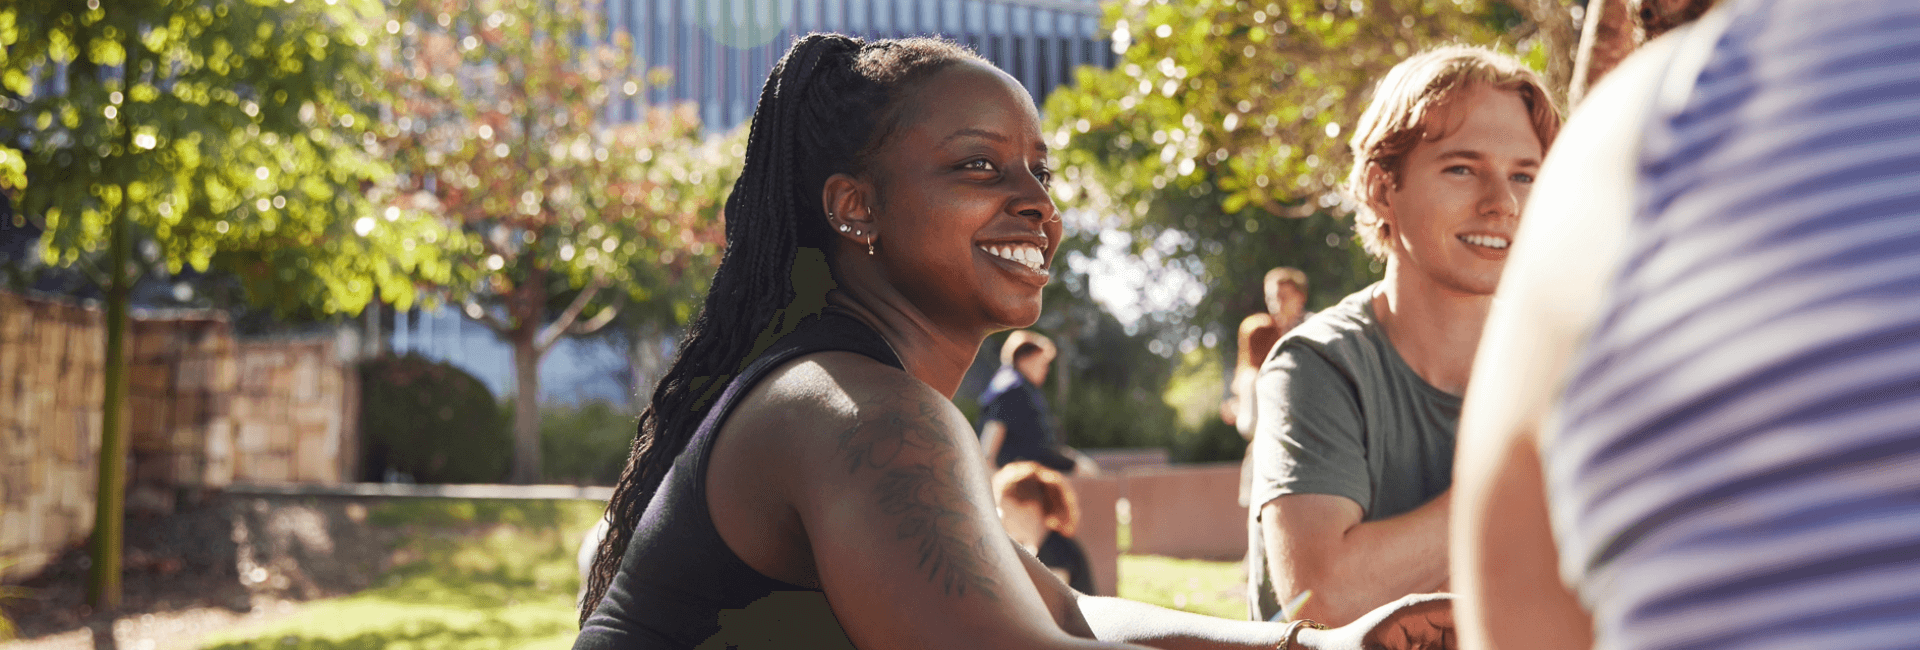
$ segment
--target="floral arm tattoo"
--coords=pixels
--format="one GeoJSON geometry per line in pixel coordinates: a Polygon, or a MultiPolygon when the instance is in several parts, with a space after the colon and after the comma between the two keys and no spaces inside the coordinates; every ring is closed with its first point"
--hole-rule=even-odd
{"type": "Polygon", "coordinates": [[[919,555],[918,568],[948,596],[964,596],[971,592],[998,602],[998,584],[990,571],[992,538],[968,539],[964,532],[969,519],[967,492],[962,473],[964,456],[944,431],[941,404],[901,392],[882,397],[860,411],[859,421],[843,432],[838,440],[850,477],[868,469],[881,473],[875,487],[883,514],[897,518],[896,539],[916,541],[919,555]],[[895,464],[903,452],[912,449],[924,454],[923,462],[895,464]]]}

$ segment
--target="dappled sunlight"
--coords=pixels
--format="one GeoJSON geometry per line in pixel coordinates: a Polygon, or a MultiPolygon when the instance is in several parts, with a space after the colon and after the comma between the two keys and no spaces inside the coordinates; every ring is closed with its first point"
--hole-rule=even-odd
{"type": "Polygon", "coordinates": [[[586,501],[410,499],[391,502],[371,510],[368,522],[407,531],[392,555],[401,562],[374,581],[376,586],[354,595],[311,603],[294,616],[272,624],[230,632],[203,643],[200,647],[225,650],[252,648],[341,650],[363,648],[499,648],[568,647],[577,628],[573,599],[580,585],[573,559],[580,537],[601,514],[602,504],[586,501]]]}

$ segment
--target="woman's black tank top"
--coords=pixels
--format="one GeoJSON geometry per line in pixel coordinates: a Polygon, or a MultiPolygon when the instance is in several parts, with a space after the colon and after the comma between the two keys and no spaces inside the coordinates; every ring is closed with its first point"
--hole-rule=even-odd
{"type": "Polygon", "coordinates": [[[884,339],[862,322],[830,308],[782,337],[731,381],[674,462],[642,515],[611,586],[575,641],[574,650],[655,649],[754,647],[770,641],[774,647],[850,647],[819,590],[775,580],[751,568],[726,545],[712,522],[705,489],[705,478],[716,433],[742,397],[770,371],[799,356],[824,351],[856,352],[899,369],[903,366],[884,339]]]}

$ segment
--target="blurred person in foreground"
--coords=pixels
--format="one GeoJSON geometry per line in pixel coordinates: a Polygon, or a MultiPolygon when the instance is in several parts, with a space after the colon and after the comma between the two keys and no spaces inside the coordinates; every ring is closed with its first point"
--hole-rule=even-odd
{"type": "Polygon", "coordinates": [[[1055,431],[1054,419],[1041,388],[1047,380],[1051,364],[1057,356],[1057,349],[1048,337],[1028,330],[1016,330],[1007,337],[1001,352],[1002,365],[981,395],[980,442],[984,458],[994,470],[1018,461],[1033,461],[1055,471],[1086,475],[1097,474],[1095,463],[1083,454],[1064,445],[1055,431]]]}
{"type": "Polygon", "coordinates": [[[1361,207],[1355,225],[1367,250],[1386,261],[1385,278],[1304,321],[1281,339],[1255,381],[1254,473],[1249,512],[1249,607],[1256,620],[1292,615],[1334,623],[1353,620],[1372,608],[1411,593],[1445,590],[1448,585],[1447,529],[1455,428],[1481,329],[1536,170],[1557,132],[1561,119],[1539,76],[1511,57],[1480,48],[1446,47],[1416,55],[1395,66],[1379,83],[1350,140],[1355,160],[1346,188],[1361,207]]]}
{"type": "Polygon", "coordinates": [[[1585,101],[1547,163],[1484,340],[1463,414],[1453,537],[1464,646],[1478,648],[1892,649],[1914,647],[1920,627],[1920,45],[1920,5],[1907,0],[1729,0],[1685,30],[1649,44],[1608,75],[1585,101]]]}
{"type": "Polygon", "coordinates": [[[608,505],[607,538],[595,553],[575,649],[700,647],[918,649],[1163,647],[1168,648],[1423,648],[1451,646],[1450,607],[1444,599],[1406,599],[1342,629],[1224,620],[1075,592],[1008,536],[997,515],[976,436],[950,399],[988,334],[1034,323],[1062,231],[1048,188],[1048,153],[1033,100],[1016,80],[960,46],[934,39],[868,40],[815,33],[799,39],[771,72],[755,111],[742,172],[726,205],[727,246],[704,304],[642,414],[632,454],[608,505]]]}
{"type": "Polygon", "coordinates": [[[1095,593],[1091,566],[1084,548],[1073,538],[1080,520],[1077,497],[1068,481],[1059,473],[1032,461],[1019,461],[1005,466],[995,473],[992,482],[1001,519],[1010,537],[1035,556],[1059,578],[1079,593],[1095,593]]]}

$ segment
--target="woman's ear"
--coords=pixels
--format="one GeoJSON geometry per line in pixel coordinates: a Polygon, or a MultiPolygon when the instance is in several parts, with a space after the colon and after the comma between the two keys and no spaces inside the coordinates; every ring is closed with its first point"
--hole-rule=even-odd
{"type": "Polygon", "coordinates": [[[874,188],[870,182],[845,173],[831,175],[826,181],[822,190],[822,202],[825,209],[829,228],[842,238],[863,247],[878,236],[873,208],[874,188]]]}

